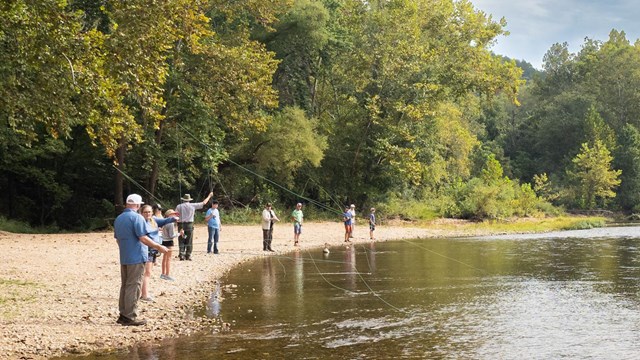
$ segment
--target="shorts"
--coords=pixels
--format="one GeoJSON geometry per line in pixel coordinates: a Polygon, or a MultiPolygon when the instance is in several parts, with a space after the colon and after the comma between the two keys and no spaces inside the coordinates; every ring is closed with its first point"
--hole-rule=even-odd
{"type": "Polygon", "coordinates": [[[374,231],[376,226],[375,224],[370,224],[369,227],[371,231],[374,231]]]}
{"type": "Polygon", "coordinates": [[[153,249],[151,250],[149,250],[148,257],[148,261],[146,262],[150,262],[155,264],[156,262],[157,257],[159,256],[159,252],[157,250],[153,249]]]}
{"type": "Polygon", "coordinates": [[[163,246],[168,247],[173,247],[174,245],[174,241],[172,240],[166,240],[168,241],[163,241],[162,244],[163,246]]]}
{"type": "Polygon", "coordinates": [[[302,230],[302,224],[298,223],[294,223],[294,234],[301,234],[302,230]]]}
{"type": "Polygon", "coordinates": [[[352,230],[352,225],[348,224],[345,224],[345,231],[347,232],[351,232],[352,230]]]}

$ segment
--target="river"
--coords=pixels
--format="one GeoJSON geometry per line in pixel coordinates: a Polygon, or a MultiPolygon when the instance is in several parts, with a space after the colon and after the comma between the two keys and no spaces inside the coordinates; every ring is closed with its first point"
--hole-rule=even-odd
{"type": "Polygon", "coordinates": [[[104,359],[390,359],[634,359],[640,356],[639,255],[640,227],[612,227],[599,229],[530,235],[507,235],[490,237],[396,241],[330,247],[328,255],[320,249],[309,251],[303,249],[285,256],[269,256],[241,265],[221,280],[203,311],[207,316],[216,317],[227,324],[222,332],[213,331],[152,345],[138,346],[124,353],[98,357],[104,359]]]}

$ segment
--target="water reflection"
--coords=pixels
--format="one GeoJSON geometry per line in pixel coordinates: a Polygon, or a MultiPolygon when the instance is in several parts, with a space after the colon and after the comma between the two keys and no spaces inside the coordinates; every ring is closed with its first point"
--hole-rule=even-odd
{"type": "Polygon", "coordinates": [[[216,317],[220,314],[221,306],[221,287],[219,282],[216,282],[214,289],[212,292],[206,307],[206,313],[208,317],[216,317]]]}
{"type": "Polygon", "coordinates": [[[265,311],[268,316],[272,316],[277,308],[278,304],[278,283],[276,280],[276,274],[273,262],[273,257],[268,257],[262,258],[262,271],[261,275],[262,301],[265,311]]]}
{"type": "Polygon", "coordinates": [[[367,258],[366,258],[368,262],[369,271],[372,275],[376,273],[376,252],[375,247],[376,243],[375,242],[371,242],[367,245],[362,247],[365,248],[365,252],[367,253],[367,258]]]}
{"type": "Polygon", "coordinates": [[[357,274],[356,259],[356,250],[354,246],[346,246],[344,253],[344,259],[343,263],[344,269],[344,273],[346,276],[346,288],[352,291],[356,291],[357,274]]]}
{"type": "Polygon", "coordinates": [[[150,349],[138,348],[121,360],[134,355],[141,359],[172,358],[205,359],[220,355],[227,359],[335,358],[342,359],[420,359],[431,358],[454,359],[635,359],[640,352],[639,269],[640,227],[606,230],[616,237],[601,237],[602,231],[596,231],[597,237],[582,231],[583,237],[522,236],[470,239],[437,239],[363,244],[332,248],[330,253],[298,251],[287,257],[267,257],[243,266],[221,282],[238,284],[232,295],[224,286],[213,289],[224,299],[218,309],[207,313],[234,324],[232,332],[181,339],[150,349]]]}
{"type": "Polygon", "coordinates": [[[288,304],[288,306],[294,306],[297,315],[303,315],[301,306],[304,304],[304,261],[300,249],[293,252],[293,272],[294,290],[296,299],[293,304],[288,304]]]}

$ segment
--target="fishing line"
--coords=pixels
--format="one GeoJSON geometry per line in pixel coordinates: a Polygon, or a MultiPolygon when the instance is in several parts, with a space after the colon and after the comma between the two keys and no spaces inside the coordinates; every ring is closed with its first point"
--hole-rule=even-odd
{"type": "Polygon", "coordinates": [[[159,204],[164,206],[163,202],[161,201],[145,188],[117,167],[114,165],[111,166],[116,169],[119,172],[128,180],[146,193],[152,198],[159,204]]]}
{"type": "MultiPolygon", "coordinates": [[[[210,165],[208,168],[207,166],[208,172],[209,190],[211,192],[213,192],[213,188],[212,173],[212,169],[210,165]]],[[[207,150],[206,146],[205,149],[206,150],[207,150]]]]}
{"type": "MultiPolygon", "coordinates": [[[[221,186],[222,192],[227,200],[229,200],[229,205],[230,203],[231,207],[235,209],[236,207],[231,198],[231,197],[224,186],[224,185],[218,176],[217,172],[213,172],[213,166],[211,166],[207,169],[209,169],[209,189],[212,193],[213,191],[213,184],[212,177],[215,177],[216,181],[216,183],[221,186]]],[[[211,148],[207,145],[205,144],[204,146],[207,154],[211,152],[211,148]]]]}
{"type": "Polygon", "coordinates": [[[284,271],[283,277],[287,278],[286,277],[286,268],[282,262],[281,262],[279,257],[276,257],[276,258],[283,269],[283,273],[284,271]]]}
{"type": "Polygon", "coordinates": [[[368,254],[368,250],[366,248],[364,244],[362,244],[362,247],[364,251],[366,256],[365,257],[367,261],[368,266],[371,274],[372,272],[373,274],[373,268],[372,270],[371,264],[369,260],[368,254]]]}
{"type": "Polygon", "coordinates": [[[314,182],[314,184],[328,196],[330,200],[334,202],[334,204],[336,204],[339,209],[341,209],[345,208],[345,205],[336,200],[329,192],[316,181],[312,178],[309,175],[309,179],[314,182]]]}
{"type": "Polygon", "coordinates": [[[335,288],[349,293],[357,294],[357,293],[351,290],[344,288],[338,286],[329,281],[320,270],[316,263],[314,258],[313,257],[310,253],[308,249],[305,249],[305,250],[309,256],[309,257],[312,261],[317,271],[317,272],[326,283],[335,288]]]}
{"type": "MultiPolygon", "coordinates": [[[[355,273],[356,273],[363,283],[369,290],[370,293],[381,301],[388,306],[395,310],[400,312],[404,312],[403,310],[393,305],[384,299],[373,290],[369,285],[357,268],[352,262],[341,262],[344,264],[350,264],[355,273]]],[[[353,294],[358,294],[358,292],[343,288],[336,285],[332,283],[321,273],[319,268],[316,263],[315,260],[309,251],[305,249],[309,257],[312,261],[316,269],[318,274],[322,277],[323,280],[333,287],[353,294]]],[[[349,249],[355,251],[355,246],[353,249],[349,249]]]]}
{"type": "Polygon", "coordinates": [[[236,207],[231,197],[226,190],[226,189],[224,186],[224,185],[218,176],[217,173],[214,173],[216,180],[229,202],[233,209],[237,208],[236,207]]]}
{"type": "MultiPolygon", "coordinates": [[[[399,312],[405,312],[405,311],[395,306],[387,301],[375,292],[357,269],[356,265],[352,263],[352,266],[355,271],[360,278],[364,285],[370,290],[371,294],[378,298],[381,301],[390,307],[399,312]]],[[[365,250],[365,257],[369,266],[370,272],[372,273],[371,265],[370,265],[366,249],[365,250]]],[[[356,252],[355,246],[353,246],[352,250],[356,252]]],[[[363,247],[364,249],[364,245],[362,245],[363,247]]]]}
{"type": "MultiPolygon", "coordinates": [[[[280,255],[268,255],[261,251],[229,251],[221,250],[221,254],[232,255],[238,255],[261,256],[269,256],[277,258],[278,260],[283,259],[294,261],[296,259],[292,256],[280,255]]],[[[336,264],[347,264],[347,262],[340,261],[334,260],[318,259],[317,262],[331,263],[336,264]]],[[[199,250],[193,249],[191,253],[206,253],[206,250],[199,250]]],[[[311,259],[302,258],[303,262],[310,263],[314,261],[311,259]]],[[[203,245],[207,242],[197,242],[199,243],[194,243],[194,245],[203,245]]],[[[172,251],[179,247],[175,244],[172,248],[172,251]]],[[[280,264],[284,267],[284,264],[280,264]]]]}
{"type": "Polygon", "coordinates": [[[206,181],[203,181],[202,185],[198,193],[198,194],[202,194],[203,193],[203,189],[204,189],[206,185],[206,181]]]}
{"type": "Polygon", "coordinates": [[[182,174],[181,169],[181,162],[180,160],[182,156],[181,137],[180,132],[177,140],[179,155],[177,158],[178,177],[179,193],[179,198],[182,198],[183,193],[182,195],[181,185],[182,181],[181,178],[182,174]]]}
{"type": "MultiPolygon", "coordinates": [[[[300,198],[304,199],[322,209],[338,214],[342,214],[342,211],[338,211],[315,200],[296,193],[273,181],[241,165],[230,159],[227,159],[227,161],[245,171],[259,178],[264,180],[281,189],[300,198]]],[[[435,251],[409,241],[404,239],[398,239],[436,255],[458,263],[475,270],[482,272],[486,272],[486,271],[451,257],[439,253],[435,251]]],[[[202,144],[207,150],[211,150],[210,146],[199,139],[195,135],[185,128],[180,123],[176,123],[180,128],[198,142],[202,144]]],[[[120,172],[128,179],[137,186],[143,190],[153,198],[160,201],[143,187],[115,166],[113,166],[116,170],[120,172]]],[[[310,256],[311,259],[318,272],[325,281],[334,287],[345,291],[352,292],[351,290],[341,288],[329,282],[320,272],[315,260],[310,256]]],[[[365,284],[371,291],[374,296],[379,297],[369,286],[365,283],[365,284]]],[[[178,169],[180,174],[180,160],[178,157],[178,169]]],[[[181,181],[179,176],[179,186],[181,197],[181,181]]],[[[181,143],[178,139],[179,150],[181,154],[181,143]]],[[[391,307],[399,311],[399,309],[392,305],[387,303],[391,307]]],[[[327,191],[320,187],[326,193],[330,195],[327,191]]],[[[361,273],[357,274],[362,278],[361,273]]],[[[385,303],[384,299],[380,298],[385,303]]]]}
{"type": "MultiPolygon", "coordinates": [[[[253,175],[283,190],[302,199],[306,200],[310,203],[322,209],[339,214],[341,214],[341,211],[336,211],[336,210],[321,203],[313,199],[304,196],[284,187],[276,182],[265,177],[241,165],[230,159],[227,159],[228,162],[253,175]]],[[[179,123],[176,124],[194,139],[199,142],[210,150],[212,148],[207,144],[199,139],[187,129],[186,129],[179,123]]]]}
{"type": "Polygon", "coordinates": [[[399,240],[407,243],[419,248],[427,251],[436,255],[455,262],[475,270],[485,273],[488,271],[475,267],[474,266],[461,261],[439,253],[423,246],[414,243],[405,239],[399,239],[399,240]]]}

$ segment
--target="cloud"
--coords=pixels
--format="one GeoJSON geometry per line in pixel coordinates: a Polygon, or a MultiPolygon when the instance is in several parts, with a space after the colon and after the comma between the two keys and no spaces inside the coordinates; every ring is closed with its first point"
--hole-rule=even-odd
{"type": "Polygon", "coordinates": [[[596,0],[527,0],[523,1],[503,0],[471,0],[476,8],[492,15],[496,19],[503,17],[507,20],[506,30],[510,32],[509,36],[499,38],[497,43],[493,50],[497,53],[518,59],[523,59],[531,63],[537,68],[541,68],[543,56],[553,43],[569,43],[571,51],[578,52],[586,37],[603,41],[607,41],[609,32],[613,29],[625,31],[629,40],[633,43],[640,35],[640,29],[635,20],[640,18],[640,2],[628,0],[612,0],[608,1],[596,0]]]}

